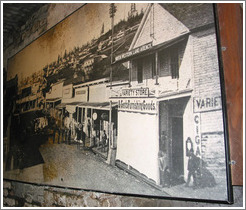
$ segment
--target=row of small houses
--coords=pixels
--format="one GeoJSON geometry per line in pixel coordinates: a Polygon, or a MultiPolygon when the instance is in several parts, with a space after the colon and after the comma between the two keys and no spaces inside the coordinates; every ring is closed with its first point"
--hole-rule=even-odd
{"type": "Polygon", "coordinates": [[[186,180],[188,175],[187,168],[189,156],[189,151],[192,147],[196,155],[206,162],[208,168],[218,182],[226,182],[226,173],[223,124],[218,60],[216,44],[216,35],[213,17],[212,4],[200,4],[193,9],[191,4],[187,4],[189,14],[185,13],[181,16],[174,13],[179,11],[168,8],[168,4],[150,4],[146,11],[128,51],[115,57],[115,61],[112,65],[120,63],[126,63],[129,71],[129,80],[125,82],[111,82],[106,78],[76,85],[69,84],[64,86],[64,80],[52,86],[51,92],[46,95],[46,105],[58,109],[65,109],[78,121],[86,123],[89,118],[95,126],[91,132],[97,135],[105,129],[109,140],[109,151],[107,155],[108,163],[115,163],[119,166],[137,172],[158,185],[164,185],[166,181],[162,179],[158,160],[161,154],[164,161],[164,168],[169,168],[174,180],[182,178],[186,180]]]}

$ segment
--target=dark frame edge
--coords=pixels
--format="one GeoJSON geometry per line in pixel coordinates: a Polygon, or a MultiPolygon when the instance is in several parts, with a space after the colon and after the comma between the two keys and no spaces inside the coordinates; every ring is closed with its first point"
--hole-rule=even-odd
{"type": "Polygon", "coordinates": [[[223,64],[222,47],[221,43],[220,26],[218,10],[218,3],[213,3],[214,14],[215,18],[215,28],[216,32],[217,48],[218,58],[219,68],[221,92],[222,104],[223,121],[224,135],[225,151],[226,165],[227,179],[228,199],[228,204],[233,204],[234,202],[233,194],[232,181],[231,173],[230,158],[230,147],[229,140],[228,119],[227,113],[226,94],[225,88],[224,71],[223,64]]]}

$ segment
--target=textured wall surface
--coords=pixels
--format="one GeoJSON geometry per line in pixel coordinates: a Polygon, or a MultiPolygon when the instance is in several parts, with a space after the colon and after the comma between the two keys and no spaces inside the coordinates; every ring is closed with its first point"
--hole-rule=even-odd
{"type": "MultiPolygon", "coordinates": [[[[138,197],[109,194],[79,190],[59,188],[48,186],[42,186],[5,180],[2,187],[3,195],[3,205],[7,207],[19,207],[23,206],[28,207],[72,207],[70,206],[79,207],[148,207],[223,207],[237,207],[243,205],[243,187],[239,186],[233,186],[234,204],[230,205],[224,204],[218,204],[201,202],[179,201],[162,199],[156,198],[138,197]]],[[[7,67],[7,59],[22,49],[63,19],[65,17],[73,12],[83,4],[50,4],[52,5],[47,5],[42,8],[27,21],[27,23],[20,28],[18,33],[14,34],[14,37],[10,37],[8,45],[4,52],[4,67],[7,67]]]]}
{"type": "Polygon", "coordinates": [[[234,192],[235,202],[233,205],[219,204],[207,203],[201,202],[179,201],[162,199],[141,197],[136,197],[92,192],[80,190],[57,188],[56,187],[42,186],[35,185],[11,181],[3,181],[3,205],[6,207],[175,207],[237,207],[242,206],[243,198],[243,193],[241,187],[234,187],[234,192]]]}

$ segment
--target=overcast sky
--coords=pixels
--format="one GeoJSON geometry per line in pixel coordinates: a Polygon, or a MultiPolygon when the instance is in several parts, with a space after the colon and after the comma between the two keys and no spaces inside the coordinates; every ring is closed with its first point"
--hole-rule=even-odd
{"type": "MultiPolygon", "coordinates": [[[[13,78],[17,74],[20,82],[20,80],[40,70],[46,65],[56,60],[59,54],[63,55],[66,49],[68,52],[76,46],[81,46],[94,38],[99,37],[102,27],[103,22],[104,24],[104,31],[107,32],[111,27],[111,20],[109,16],[109,4],[105,3],[101,4],[87,4],[50,30],[10,59],[8,65],[8,80],[13,78]]],[[[117,3],[117,11],[115,15],[115,24],[122,19],[127,18],[128,12],[130,9],[131,4],[117,3]]],[[[144,12],[147,4],[136,3],[136,8],[139,13],[143,7],[144,12]]]]}

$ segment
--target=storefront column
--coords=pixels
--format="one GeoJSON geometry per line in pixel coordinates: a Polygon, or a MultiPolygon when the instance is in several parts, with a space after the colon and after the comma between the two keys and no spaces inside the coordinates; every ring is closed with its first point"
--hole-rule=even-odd
{"type": "Polygon", "coordinates": [[[113,129],[112,131],[112,101],[110,101],[109,119],[109,145],[108,150],[109,148],[108,154],[107,163],[114,166],[115,165],[116,153],[116,149],[113,144],[112,133],[113,129]]]}
{"type": "Polygon", "coordinates": [[[79,116],[79,107],[77,105],[76,109],[77,113],[77,119],[76,120],[78,124],[79,120],[78,122],[79,116]]]}
{"type": "MultiPolygon", "coordinates": [[[[161,136],[160,125],[160,114],[159,101],[157,101],[156,104],[157,113],[156,118],[156,132],[158,137],[157,140],[158,140],[157,147],[158,147],[157,150],[159,154],[160,148],[160,140],[161,136]]],[[[160,185],[161,183],[161,181],[160,172],[158,155],[157,154],[157,159],[158,163],[157,164],[158,166],[157,171],[158,169],[157,175],[158,173],[157,177],[158,175],[157,180],[157,184],[160,185]]]]}
{"type": "Polygon", "coordinates": [[[91,146],[95,145],[93,143],[93,134],[92,136],[93,130],[93,121],[92,117],[93,113],[93,109],[91,107],[91,117],[90,118],[91,122],[89,123],[91,123],[90,136],[90,146],[91,146]]]}
{"type": "Polygon", "coordinates": [[[81,107],[81,121],[84,128],[84,116],[83,118],[84,114],[84,109],[85,108],[81,107]]]}
{"type": "Polygon", "coordinates": [[[64,127],[64,123],[63,119],[64,113],[64,109],[62,107],[61,112],[61,123],[62,129],[64,127]]]}
{"type": "Polygon", "coordinates": [[[129,77],[129,87],[131,87],[132,71],[132,61],[128,61],[129,77]]]}

